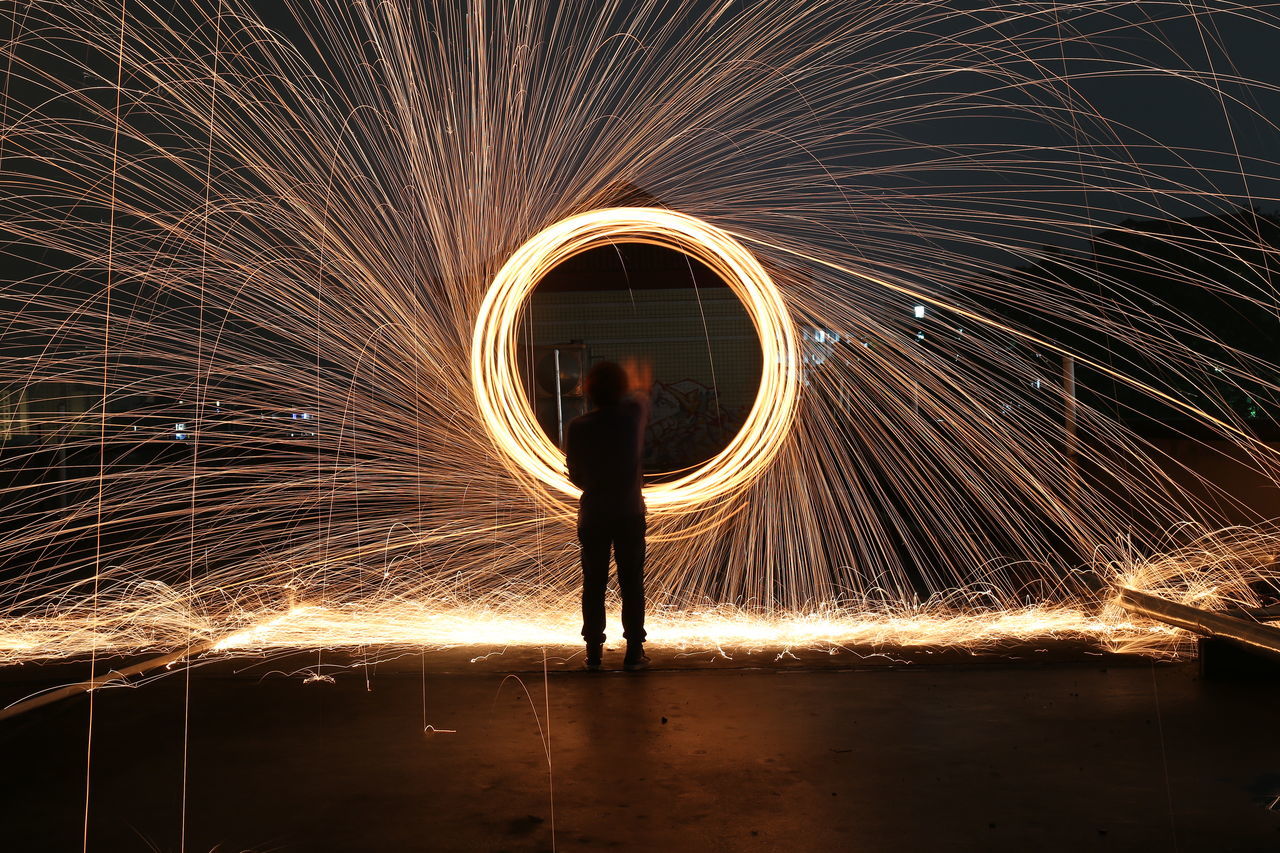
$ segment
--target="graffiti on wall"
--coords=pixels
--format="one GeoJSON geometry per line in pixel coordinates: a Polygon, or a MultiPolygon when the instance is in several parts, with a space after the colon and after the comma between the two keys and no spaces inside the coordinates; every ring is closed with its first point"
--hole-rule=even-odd
{"type": "Polygon", "coordinates": [[[725,406],[714,389],[692,379],[686,379],[671,383],[654,383],[649,426],[646,434],[645,469],[650,472],[674,472],[697,465],[719,452],[739,430],[749,410],[748,405],[725,406]]]}

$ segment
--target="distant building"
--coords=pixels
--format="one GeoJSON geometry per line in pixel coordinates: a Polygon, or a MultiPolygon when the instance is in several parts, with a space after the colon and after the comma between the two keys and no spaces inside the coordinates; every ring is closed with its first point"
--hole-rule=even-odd
{"type": "MultiPolygon", "coordinates": [[[[1034,280],[1039,290],[1059,290],[1090,301],[1087,323],[1056,322],[1042,331],[1069,350],[1125,371],[1139,371],[1135,378],[1167,388],[1186,403],[1273,433],[1277,418],[1263,388],[1246,375],[1280,384],[1280,371],[1276,367],[1277,342],[1280,338],[1280,217],[1248,208],[1225,214],[1161,220],[1126,220],[1095,232],[1085,252],[1046,247],[1039,262],[1015,271],[1018,278],[1034,280]],[[1199,357],[1195,364],[1174,363],[1150,349],[1150,339],[1177,334],[1179,347],[1189,347],[1199,357]],[[1241,358],[1254,360],[1247,371],[1240,368],[1241,358]]],[[[1187,413],[1127,385],[1082,367],[1081,398],[1144,431],[1157,431],[1187,419],[1187,413]]],[[[1044,322],[1034,305],[1016,319],[1034,328],[1044,322]]]]}

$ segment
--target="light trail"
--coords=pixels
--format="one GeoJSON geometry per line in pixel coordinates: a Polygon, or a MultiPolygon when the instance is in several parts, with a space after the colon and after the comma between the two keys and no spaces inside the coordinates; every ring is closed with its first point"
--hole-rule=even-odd
{"type": "MultiPolygon", "coordinates": [[[[103,598],[98,609],[40,619],[0,620],[0,664],[83,656],[95,648],[105,655],[130,655],[172,648],[193,638],[210,654],[253,654],[295,648],[341,649],[491,647],[527,648],[575,646],[577,619],[573,594],[555,599],[545,589],[507,590],[477,597],[460,587],[425,592],[409,601],[380,595],[328,605],[315,603],[222,612],[218,618],[196,620],[177,593],[147,585],[127,589],[119,599],[103,598]]],[[[1135,618],[1113,602],[1101,608],[1087,601],[1071,606],[1040,603],[1001,607],[995,589],[974,590],[943,596],[925,605],[906,608],[887,600],[876,609],[827,606],[802,612],[767,612],[728,604],[675,602],[654,606],[649,620],[656,647],[685,651],[766,650],[883,651],[895,648],[928,647],[997,650],[1012,644],[1072,638],[1114,651],[1168,655],[1188,650],[1191,637],[1165,625],[1135,618]]],[[[1212,610],[1251,605],[1250,583],[1271,576],[1280,550],[1280,533],[1263,538],[1256,529],[1232,528],[1209,534],[1179,550],[1139,560],[1134,554],[1094,570],[1120,587],[1143,589],[1170,600],[1212,610]]],[[[617,626],[616,601],[609,618],[617,626]]]]}
{"type": "Polygon", "coordinates": [[[1127,585],[1199,607],[1251,606],[1280,578],[1274,512],[1248,505],[1179,454],[1223,455],[1264,486],[1280,484],[1280,455],[1253,427],[1280,412],[1280,367],[1226,339],[1191,306],[1216,304],[1244,319],[1276,315],[1274,221],[1251,210],[1277,205],[1277,162],[1236,144],[1241,115],[1260,140],[1279,137],[1276,80],[1247,80],[1219,58],[1181,50],[1171,33],[1184,26],[1280,33],[1272,7],[1145,2],[1014,3],[960,13],[945,4],[771,0],[739,5],[648,2],[289,3],[269,11],[244,0],[182,4],[104,0],[9,4],[0,136],[0,235],[15,278],[0,291],[0,372],[7,480],[0,490],[8,526],[0,546],[0,661],[13,662],[181,648],[235,634],[242,646],[545,644],[574,637],[573,491],[516,382],[514,333],[528,292],[555,263],[609,239],[659,242],[701,259],[729,283],[754,320],[764,354],[761,385],[747,426],[719,456],[679,480],[651,487],[650,589],[659,604],[654,641],[679,646],[984,644],[991,637],[1070,633],[1166,651],[1184,641],[1096,601],[1105,584],[1127,585]],[[1194,108],[1201,91],[1231,144],[1153,138],[1106,99],[1121,84],[1194,108]],[[1181,445],[1146,438],[1125,413],[1175,420],[1181,445]],[[1068,436],[1060,355],[1075,356],[1077,388],[1068,436]]]}
{"type": "MultiPolygon", "coordinates": [[[[696,652],[820,650],[835,654],[849,649],[887,651],[897,648],[929,647],[989,650],[1021,642],[1075,639],[1112,647],[1168,654],[1186,645],[1171,629],[1132,618],[1104,619],[1083,609],[1041,606],[996,611],[928,609],[873,612],[820,612],[767,616],[722,605],[703,608],[658,608],[649,619],[657,648],[696,652]]],[[[370,602],[365,606],[298,605],[285,612],[245,615],[253,624],[205,643],[212,656],[254,654],[301,648],[364,650],[386,648],[576,648],[572,601],[564,601],[515,621],[509,608],[478,606],[464,602],[424,600],[404,603],[370,602]]],[[[61,618],[54,623],[13,634],[0,633],[0,663],[84,654],[92,635],[88,625],[61,618]]],[[[165,648],[190,634],[171,625],[150,634],[147,645],[120,644],[103,651],[123,655],[165,648]]],[[[616,607],[610,611],[611,624],[618,620],[616,607]]]]}
{"type": "Polygon", "coordinates": [[[536,235],[517,250],[497,274],[478,311],[471,351],[471,379],[478,409],[499,448],[527,475],[560,493],[576,498],[581,491],[569,482],[563,452],[552,443],[537,422],[519,378],[517,331],[529,296],[543,278],[560,264],[590,249],[618,242],[646,243],[680,251],[700,261],[727,283],[745,306],[761,343],[763,369],[757,397],[742,427],[724,449],[689,474],[644,488],[647,506],[661,512],[699,506],[747,486],[769,466],[787,436],[797,404],[801,365],[791,318],[775,285],[753,255],[730,235],[693,217],[655,208],[626,207],[591,211],[562,220],[536,235]]]}
{"type": "MultiPolygon", "coordinates": [[[[833,652],[851,647],[881,649],[933,646],[976,650],[1019,641],[1070,638],[1135,646],[1141,643],[1165,651],[1178,647],[1172,631],[1130,619],[1108,623],[1079,609],[1034,607],[990,613],[968,612],[809,613],[768,617],[727,607],[684,608],[656,611],[650,616],[655,648],[688,650],[752,650],[820,649],[833,652]]],[[[245,652],[313,646],[320,638],[336,647],[405,646],[451,647],[465,637],[465,645],[523,648],[575,646],[577,621],[572,614],[572,602],[564,602],[563,607],[540,609],[535,617],[514,626],[506,613],[475,614],[467,609],[450,610],[430,603],[368,611],[299,611],[228,637],[212,649],[221,652],[245,652]]],[[[609,612],[611,624],[619,623],[616,608],[609,612]]]]}

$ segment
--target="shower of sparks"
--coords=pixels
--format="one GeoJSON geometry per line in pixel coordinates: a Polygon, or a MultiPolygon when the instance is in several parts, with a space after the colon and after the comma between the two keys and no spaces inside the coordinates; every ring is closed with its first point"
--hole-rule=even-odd
{"type": "MultiPolygon", "coordinates": [[[[330,606],[299,604],[283,611],[240,613],[222,625],[139,618],[133,608],[120,614],[130,622],[94,633],[89,620],[63,617],[17,625],[0,625],[0,663],[86,654],[93,648],[124,653],[165,649],[203,637],[209,654],[255,654],[318,646],[333,649],[491,647],[563,647],[572,645],[577,629],[572,600],[561,601],[560,606],[520,607],[524,618],[512,620],[512,607],[437,600],[376,601],[330,606]]],[[[1038,606],[992,611],[967,611],[952,601],[951,606],[911,610],[899,607],[875,613],[823,612],[761,614],[723,605],[659,609],[646,620],[656,647],[687,652],[712,652],[726,657],[736,652],[806,650],[855,654],[864,649],[921,647],[996,650],[1024,643],[1068,638],[1113,651],[1169,653],[1181,645],[1173,629],[1114,613],[1105,617],[1078,608],[1038,606]]]]}
{"type": "MultiPolygon", "coordinates": [[[[691,488],[654,492],[648,576],[655,642],[687,647],[982,644],[1012,637],[1072,635],[1134,645],[1175,641],[1099,602],[1105,583],[1129,583],[1207,607],[1258,604],[1257,581],[1276,579],[1276,529],[1235,499],[1169,458],[1116,416],[1134,400],[1152,401],[1265,481],[1280,482],[1280,458],[1224,400],[1223,383],[1276,413],[1277,367],[1218,341],[1192,317],[1081,256],[1043,252],[1126,217],[1183,218],[1275,203],[1276,165],[1237,152],[1184,151],[1141,135],[1088,99],[1100,83],[1184,87],[1216,97],[1227,138],[1240,111],[1267,134],[1274,87],[1237,74],[1221,36],[1228,28],[1278,29],[1267,6],[1146,2],[1010,3],[958,12],[940,3],[765,0],[756,3],[574,2],[379,2],[249,3],[47,0],[4,4],[0,147],[0,231],[17,277],[2,289],[6,431],[35,431],[38,442],[7,445],[0,592],[0,662],[180,647],[202,638],[221,650],[382,644],[552,644],[576,637],[574,507],[552,446],[535,434],[511,376],[510,336],[519,299],[490,339],[488,296],[505,280],[522,247],[589,212],[634,207],[639,187],[671,212],[667,220],[609,227],[660,242],[670,222],[689,221],[725,242],[710,253],[751,311],[767,355],[756,419],[691,488]],[[1075,355],[1094,394],[1069,405],[1058,359],[1075,355]],[[52,386],[89,403],[22,408],[52,386]],[[1183,28],[1200,34],[1203,52],[1187,56],[1164,34],[1183,28]],[[1104,360],[1076,350],[1082,340],[1123,340],[1104,360]],[[526,461],[505,442],[514,433],[533,440],[526,461]],[[1009,270],[1052,258],[1036,275],[1009,270]]],[[[1114,226],[1174,251],[1159,266],[1171,289],[1207,292],[1246,315],[1276,311],[1276,247],[1245,225],[1220,235],[1139,232],[1114,226]],[[1232,270],[1234,284],[1205,280],[1205,266],[1232,270]]]]}

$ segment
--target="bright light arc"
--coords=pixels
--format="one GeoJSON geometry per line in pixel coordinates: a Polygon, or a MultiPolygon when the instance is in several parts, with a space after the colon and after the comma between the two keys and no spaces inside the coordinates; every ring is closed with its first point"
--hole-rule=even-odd
{"type": "Polygon", "coordinates": [[[517,333],[526,301],[541,279],[559,264],[590,249],[619,242],[642,242],[683,252],[705,264],[726,282],[748,311],[762,348],[761,380],[756,399],[741,429],[719,454],[678,479],[645,487],[646,502],[651,509],[688,509],[741,488],[756,478],[775,456],[793,421],[799,388],[797,344],[793,325],[778,288],[751,252],[728,233],[694,217],[660,208],[625,207],[595,210],[561,220],[530,239],[514,253],[494,278],[478,312],[472,339],[471,374],[476,404],[497,447],[522,471],[555,492],[576,497],[580,492],[568,479],[564,456],[539,426],[519,379],[517,333]]]}

